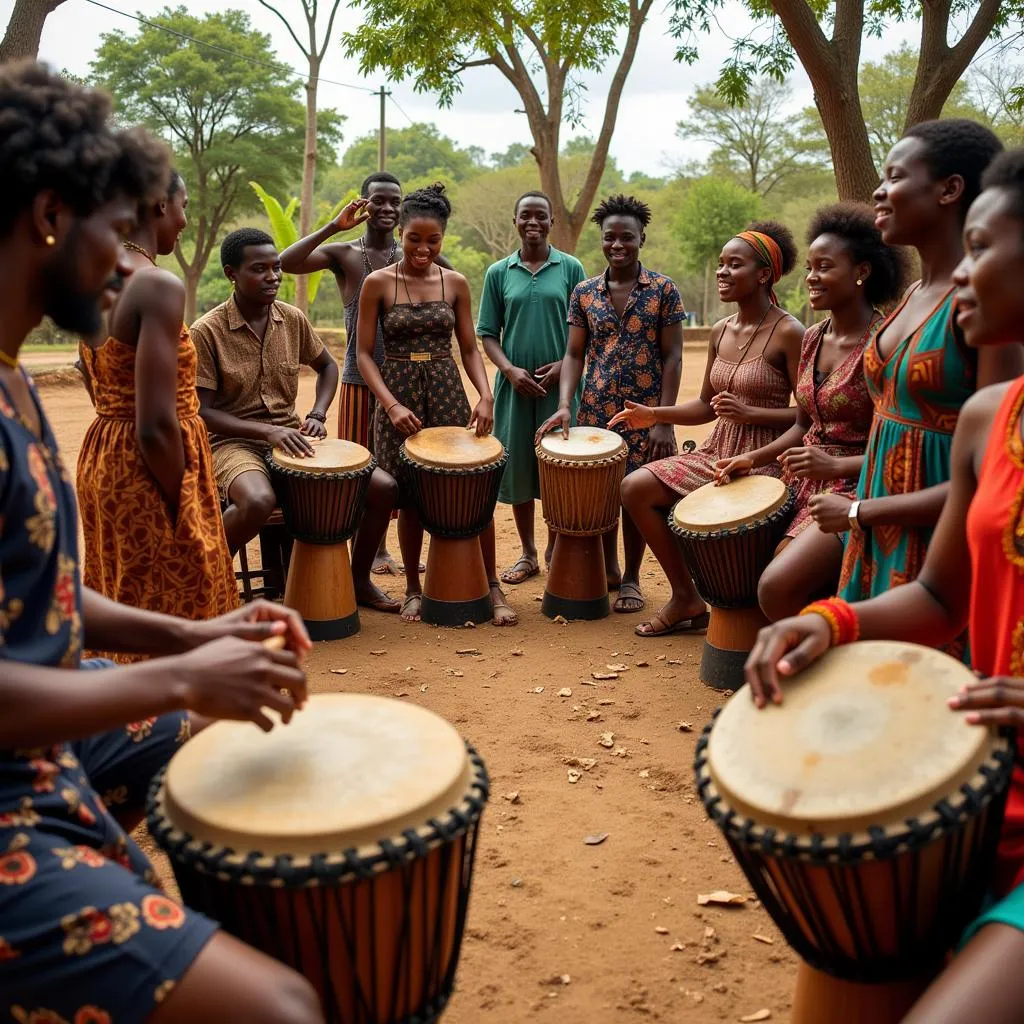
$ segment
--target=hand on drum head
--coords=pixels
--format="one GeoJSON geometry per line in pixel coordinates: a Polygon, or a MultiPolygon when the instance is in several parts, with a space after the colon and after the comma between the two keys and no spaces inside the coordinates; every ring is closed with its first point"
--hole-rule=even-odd
{"type": "Polygon", "coordinates": [[[404,436],[411,436],[419,431],[422,427],[421,421],[411,410],[399,403],[391,407],[387,414],[394,428],[404,436]]]}
{"type": "Polygon", "coordinates": [[[714,465],[715,473],[715,484],[719,486],[726,485],[734,479],[749,474],[753,468],[753,459],[748,455],[740,455],[727,459],[717,460],[714,465]]]}
{"type": "Polygon", "coordinates": [[[233,611],[209,620],[199,620],[186,624],[189,631],[189,646],[193,648],[223,637],[230,636],[253,642],[263,642],[276,637],[282,638],[284,647],[293,652],[301,660],[312,647],[305,625],[297,612],[282,605],[263,600],[257,600],[233,611]]]}
{"type": "Polygon", "coordinates": [[[267,709],[277,711],[287,723],[294,711],[302,707],[307,698],[306,678],[293,651],[274,649],[234,637],[224,637],[202,646],[177,659],[178,676],[183,682],[182,704],[186,709],[212,718],[251,721],[265,731],[270,731],[275,723],[266,713],[267,709]]]}
{"type": "Polygon", "coordinates": [[[761,630],[744,666],[744,675],[756,707],[763,708],[770,701],[779,705],[782,701],[781,678],[795,675],[821,657],[831,646],[832,634],[831,627],[824,617],[818,614],[809,614],[784,619],[761,630]]]}
{"type": "Polygon", "coordinates": [[[853,500],[843,495],[831,494],[818,494],[811,497],[807,507],[822,533],[841,533],[850,530],[849,510],[853,500]]]}
{"type": "Polygon", "coordinates": [[[475,427],[477,436],[483,436],[491,433],[494,423],[494,403],[492,397],[481,397],[472,411],[468,424],[467,429],[475,427]]]}
{"type": "Polygon", "coordinates": [[[289,454],[300,457],[305,457],[315,455],[315,450],[309,439],[299,429],[288,427],[274,427],[270,431],[266,440],[274,447],[279,448],[289,454]]]}
{"type": "Polygon", "coordinates": [[[608,430],[622,424],[632,430],[646,429],[655,425],[656,419],[652,409],[647,406],[626,399],[624,409],[614,415],[608,422],[608,430]]]}
{"type": "Polygon", "coordinates": [[[317,439],[322,439],[327,437],[327,430],[325,424],[314,418],[307,418],[300,428],[300,432],[304,435],[317,439]]]}
{"type": "Polygon", "coordinates": [[[953,710],[966,712],[966,721],[972,725],[993,726],[1010,726],[1016,728],[1024,727],[1024,679],[1010,677],[995,676],[981,679],[962,688],[960,692],[947,702],[953,710]]]}
{"type": "Polygon", "coordinates": [[[571,416],[568,408],[560,408],[543,422],[537,431],[534,439],[535,445],[539,444],[543,437],[554,430],[561,429],[564,438],[568,440],[571,423],[571,416]]]}

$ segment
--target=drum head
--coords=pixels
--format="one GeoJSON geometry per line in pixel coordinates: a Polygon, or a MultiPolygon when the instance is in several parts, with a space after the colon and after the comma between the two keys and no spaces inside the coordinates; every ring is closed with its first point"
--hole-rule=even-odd
{"type": "Polygon", "coordinates": [[[595,427],[579,426],[570,428],[568,439],[564,438],[560,430],[545,435],[540,442],[541,451],[555,459],[582,462],[599,461],[615,455],[625,447],[625,442],[621,436],[613,431],[595,427]]]}
{"type": "Polygon", "coordinates": [[[500,460],[504,454],[504,448],[501,442],[491,434],[478,437],[474,430],[456,426],[426,428],[407,438],[404,443],[404,449],[409,459],[426,466],[445,468],[471,468],[488,465],[500,460]]]}
{"type": "Polygon", "coordinates": [[[304,457],[296,456],[277,448],[273,449],[272,458],[275,464],[285,468],[312,474],[341,473],[360,470],[369,464],[372,456],[369,450],[356,443],[340,439],[312,440],[315,451],[314,456],[304,457]]]}
{"type": "Polygon", "coordinates": [[[712,483],[702,486],[677,502],[672,513],[677,529],[712,532],[743,525],[760,520],[781,508],[788,500],[788,490],[779,478],[751,474],[721,486],[712,483]]]}
{"type": "Polygon", "coordinates": [[[172,757],[165,778],[165,810],[170,823],[197,839],[243,852],[258,851],[269,855],[330,853],[369,846],[398,835],[407,828],[418,829],[460,804],[469,789],[471,766],[464,744],[455,729],[436,714],[416,705],[371,695],[330,694],[313,696],[289,724],[264,733],[251,723],[218,721],[194,737],[172,757]]]}
{"type": "Polygon", "coordinates": [[[727,702],[711,729],[707,758],[712,779],[727,804],[761,824],[797,834],[859,832],[871,825],[884,826],[924,813],[974,776],[995,745],[991,731],[967,724],[947,707],[947,699],[975,677],[962,663],[934,649],[898,642],[872,641],[834,648],[804,673],[784,683],[784,703],[757,710],[745,685],[727,702]]]}

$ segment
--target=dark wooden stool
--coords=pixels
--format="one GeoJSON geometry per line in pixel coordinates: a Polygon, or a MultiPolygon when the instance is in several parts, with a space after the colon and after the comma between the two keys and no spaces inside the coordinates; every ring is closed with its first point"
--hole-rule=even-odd
{"type": "Polygon", "coordinates": [[[292,542],[285,529],[281,510],[275,508],[258,534],[260,549],[260,567],[249,569],[246,545],[237,552],[241,569],[234,574],[241,585],[243,601],[248,603],[257,598],[276,600],[283,596],[292,546],[292,542]],[[258,577],[262,584],[256,587],[253,582],[258,577]]]}

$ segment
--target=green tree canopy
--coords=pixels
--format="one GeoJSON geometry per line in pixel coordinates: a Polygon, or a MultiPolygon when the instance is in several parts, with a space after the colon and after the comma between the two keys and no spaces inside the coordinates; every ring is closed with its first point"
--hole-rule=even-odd
{"type": "MultiPolygon", "coordinates": [[[[455,142],[442,134],[436,125],[431,123],[416,123],[406,128],[388,129],[386,133],[387,153],[386,169],[404,182],[432,177],[451,183],[464,181],[480,171],[475,154],[468,149],[460,149],[455,142]]],[[[341,170],[353,187],[358,188],[364,178],[378,169],[378,135],[374,132],[355,139],[342,155],[341,170]]]]}
{"type": "MultiPolygon", "coordinates": [[[[300,85],[291,72],[277,63],[270,36],[253,30],[244,11],[226,10],[199,18],[183,7],[166,8],[133,36],[118,31],[104,35],[91,66],[94,80],[118,98],[118,116],[124,121],[143,124],[170,142],[190,193],[189,228],[179,241],[175,254],[186,281],[188,318],[195,315],[197,287],[211,255],[222,239],[224,228],[234,218],[260,206],[247,181],[258,180],[270,191],[286,194],[301,174],[305,112],[298,95],[300,85]],[[196,43],[185,42],[180,36],[190,36],[196,43]]],[[[320,111],[319,142],[328,149],[340,139],[340,116],[330,111],[320,111]]]]}

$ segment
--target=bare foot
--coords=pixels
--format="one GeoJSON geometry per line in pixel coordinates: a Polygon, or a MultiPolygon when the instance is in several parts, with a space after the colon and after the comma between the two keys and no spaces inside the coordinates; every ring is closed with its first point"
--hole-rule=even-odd
{"type": "Polygon", "coordinates": [[[374,559],[371,572],[378,575],[391,575],[398,576],[400,573],[400,568],[390,553],[386,549],[378,552],[374,559]]]}
{"type": "Polygon", "coordinates": [[[356,597],[358,605],[389,614],[398,613],[401,607],[400,602],[392,598],[371,582],[367,581],[366,585],[356,588],[356,597]]]}
{"type": "Polygon", "coordinates": [[[492,624],[496,626],[515,626],[519,623],[518,615],[508,604],[504,594],[498,582],[493,580],[490,584],[490,593],[493,611],[492,624]]]}
{"type": "Polygon", "coordinates": [[[407,595],[402,603],[400,613],[401,619],[406,622],[417,622],[421,620],[422,593],[415,593],[407,595]]]}

